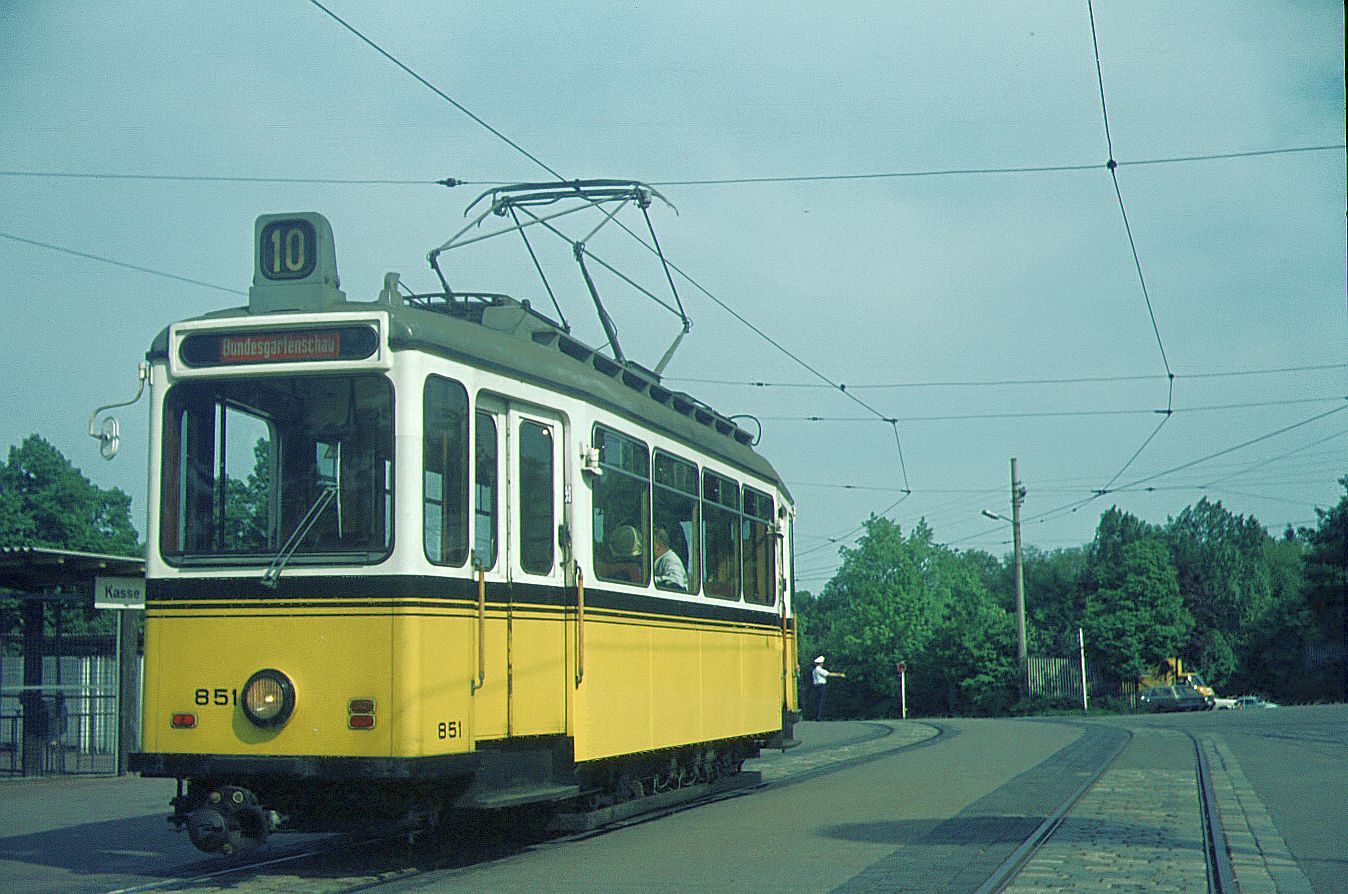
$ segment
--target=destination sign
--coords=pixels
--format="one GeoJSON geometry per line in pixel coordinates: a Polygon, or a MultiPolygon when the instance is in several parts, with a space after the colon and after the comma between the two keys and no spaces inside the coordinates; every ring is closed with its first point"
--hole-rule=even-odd
{"type": "Polygon", "coordinates": [[[341,331],[306,331],[298,332],[256,333],[221,336],[219,362],[224,363],[258,363],[338,359],[340,355],[341,331]]]}
{"type": "Polygon", "coordinates": [[[368,359],[376,352],[378,345],[377,331],[371,326],[344,326],[319,329],[296,329],[192,334],[183,340],[179,353],[183,363],[193,367],[368,359]]]}

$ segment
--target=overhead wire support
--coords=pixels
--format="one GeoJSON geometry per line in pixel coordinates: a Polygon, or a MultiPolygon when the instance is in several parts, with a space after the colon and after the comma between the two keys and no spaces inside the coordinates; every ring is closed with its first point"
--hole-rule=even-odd
{"type": "Polygon", "coordinates": [[[1167,401],[1164,417],[1127,461],[1098,493],[1104,495],[1156,438],[1173,416],[1173,400],[1175,376],[1168,360],[1138,253],[1136,242],[1127,213],[1117,174],[1118,163],[1114,156],[1097,30],[1092,0],[1087,0],[1101,111],[1107,150],[1107,167],[1118,204],[1140,288],[1144,299],[1167,378],[1167,401]]]}
{"type": "MultiPolygon", "coordinates": [[[[853,384],[847,387],[856,390],[949,387],[980,387],[1102,383],[1153,380],[1155,373],[1110,376],[983,380],[974,380],[853,384]]],[[[1176,374],[1175,379],[1222,378],[1339,369],[1348,369],[1348,363],[1336,363],[1283,367],[1176,374]]],[[[672,381],[706,384],[748,386],[764,388],[788,388],[809,389],[832,388],[837,386],[805,382],[779,382],[680,377],[672,381]]]]}
{"type": "Polygon", "coordinates": [[[516,209],[512,207],[509,212],[520,234],[536,270],[542,281],[565,332],[570,333],[571,328],[564,315],[555,294],[530,241],[520,222],[516,209]]]}
{"type": "Polygon", "coordinates": [[[1160,472],[1131,481],[1118,487],[1097,489],[1085,499],[1051,509],[1023,520],[1027,522],[1044,522],[1063,514],[1074,513],[1084,506],[1109,494],[1133,490],[1150,490],[1155,488],[1139,488],[1138,486],[1226,455],[1313,423],[1341,412],[1348,410],[1348,402],[1335,408],[1218,451],[1160,472]]]}

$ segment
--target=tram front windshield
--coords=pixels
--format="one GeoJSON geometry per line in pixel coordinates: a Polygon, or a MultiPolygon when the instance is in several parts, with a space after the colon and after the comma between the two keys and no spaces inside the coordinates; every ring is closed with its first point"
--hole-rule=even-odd
{"type": "Polygon", "coordinates": [[[392,544],[393,398],[391,384],[382,376],[265,377],[181,382],[173,388],[165,400],[162,465],[160,539],[163,556],[176,564],[268,564],[290,541],[294,548],[293,564],[372,562],[386,556],[392,544]]]}

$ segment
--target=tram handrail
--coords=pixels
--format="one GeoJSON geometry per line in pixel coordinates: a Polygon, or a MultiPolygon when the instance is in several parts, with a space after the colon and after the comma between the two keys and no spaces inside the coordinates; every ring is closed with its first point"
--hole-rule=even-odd
{"type": "Polygon", "coordinates": [[[584,674],[584,609],[585,605],[584,592],[583,571],[577,562],[576,573],[577,597],[577,626],[576,637],[577,645],[576,668],[576,686],[580,687],[584,674]]]}
{"type": "Polygon", "coordinates": [[[478,673],[476,681],[470,681],[471,692],[474,693],[485,685],[485,569],[483,563],[474,556],[474,562],[477,572],[477,657],[478,673]]]}

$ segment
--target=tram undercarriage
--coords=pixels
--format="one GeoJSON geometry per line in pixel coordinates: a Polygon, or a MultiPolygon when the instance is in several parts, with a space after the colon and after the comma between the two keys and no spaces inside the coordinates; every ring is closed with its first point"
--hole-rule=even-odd
{"type": "Polygon", "coordinates": [[[721,784],[742,772],[745,761],[756,756],[778,736],[732,740],[631,755],[577,765],[569,761],[569,740],[555,739],[545,743],[515,743],[476,751],[476,769],[454,775],[418,778],[360,777],[307,779],[262,773],[180,777],[170,822],[187,833],[194,846],[205,852],[232,855],[259,847],[274,833],[321,833],[381,830],[389,833],[416,834],[432,830],[444,815],[471,816],[528,806],[547,808],[554,830],[567,831],[598,827],[616,816],[611,808],[622,807],[622,816],[640,812],[638,802],[659,797],[661,805],[671,802],[670,793],[721,784]]]}

